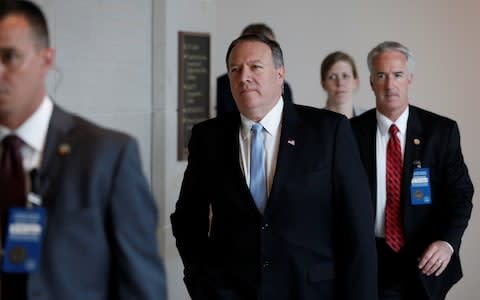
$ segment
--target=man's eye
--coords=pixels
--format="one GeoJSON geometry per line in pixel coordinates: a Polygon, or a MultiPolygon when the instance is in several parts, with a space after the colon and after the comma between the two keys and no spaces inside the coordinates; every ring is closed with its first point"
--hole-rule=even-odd
{"type": "Polygon", "coordinates": [[[13,60],[14,56],[13,52],[8,51],[8,52],[3,53],[1,57],[2,61],[4,62],[8,62],[12,60],[13,60]]]}
{"type": "Polygon", "coordinates": [[[0,54],[0,59],[3,64],[8,65],[12,65],[16,63],[19,60],[20,56],[16,53],[13,51],[4,51],[4,52],[0,54]]]}

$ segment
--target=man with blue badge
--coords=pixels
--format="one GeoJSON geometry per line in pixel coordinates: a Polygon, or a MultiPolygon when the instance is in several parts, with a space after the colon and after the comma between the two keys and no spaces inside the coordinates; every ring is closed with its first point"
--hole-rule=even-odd
{"type": "Polygon", "coordinates": [[[368,174],[376,212],[375,223],[375,233],[377,243],[379,300],[444,299],[448,291],[462,276],[459,252],[462,237],[471,216],[473,188],[461,151],[459,130],[456,122],[409,104],[408,89],[412,81],[414,62],[412,53],[401,43],[386,41],[371,50],[367,59],[370,72],[370,83],[376,98],[376,107],[351,121],[359,146],[364,166],[368,174]]]}
{"type": "Polygon", "coordinates": [[[146,180],[142,172],[136,141],[127,135],[99,127],[58,107],[46,93],[45,79],[53,64],[55,51],[50,47],[46,19],[39,7],[30,1],[7,1],[0,1],[0,240],[2,252],[0,268],[1,300],[83,299],[94,300],[121,299],[165,299],[165,277],[156,242],[157,210],[146,180]]]}

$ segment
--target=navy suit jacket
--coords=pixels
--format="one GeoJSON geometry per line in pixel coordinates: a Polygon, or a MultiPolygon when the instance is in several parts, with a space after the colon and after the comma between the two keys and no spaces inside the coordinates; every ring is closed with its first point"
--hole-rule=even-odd
{"type": "MultiPolygon", "coordinates": [[[[403,222],[406,239],[405,250],[407,254],[409,267],[417,269],[419,277],[428,294],[431,299],[443,299],[448,291],[462,276],[459,254],[461,240],[470,218],[472,207],[473,186],[463,159],[460,143],[460,136],[457,124],[452,120],[424,110],[414,106],[410,106],[407,127],[404,155],[402,189],[401,199],[403,206],[403,222]],[[423,275],[417,268],[418,259],[430,244],[438,240],[447,241],[454,249],[454,253],[450,262],[446,269],[439,277],[423,275]],[[410,184],[415,166],[418,160],[423,168],[430,168],[431,195],[432,205],[411,205],[410,184]]],[[[369,178],[372,195],[372,202],[376,207],[376,137],[377,123],[375,109],[372,109],[350,121],[358,142],[363,162],[369,178]]]]}
{"type": "Polygon", "coordinates": [[[172,227],[184,265],[185,283],[193,300],[203,299],[248,300],[254,299],[291,300],[343,299],[368,300],[376,299],[376,254],[373,230],[373,214],[368,184],[348,120],[340,114],[285,102],[281,126],[281,133],[275,174],[264,216],[259,213],[253,201],[239,162],[239,129],[241,125],[239,113],[233,113],[198,124],[193,129],[189,147],[189,158],[175,212],[171,216],[172,227]]]}
{"type": "Polygon", "coordinates": [[[43,205],[47,211],[47,222],[42,247],[39,271],[30,275],[27,284],[28,299],[42,300],[61,299],[76,300],[165,299],[165,278],[156,243],[157,209],[142,171],[136,142],[128,136],[98,127],[80,118],[67,113],[55,105],[50,122],[41,166],[38,172],[37,192],[43,197],[43,205]]]}

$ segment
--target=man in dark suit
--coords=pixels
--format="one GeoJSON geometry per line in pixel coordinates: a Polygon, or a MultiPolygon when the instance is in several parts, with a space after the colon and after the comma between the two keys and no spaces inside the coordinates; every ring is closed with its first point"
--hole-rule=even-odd
{"type": "Polygon", "coordinates": [[[351,121],[360,149],[361,156],[369,178],[373,203],[376,208],[375,232],[377,237],[377,246],[379,273],[379,299],[444,299],[448,291],[462,276],[459,255],[461,240],[471,215],[473,188],[461,151],[459,130],[456,122],[409,104],[408,89],[412,81],[414,61],[411,52],[398,42],[382,42],[368,54],[371,87],[376,97],[376,107],[351,121]]]}
{"type": "MultiPolygon", "coordinates": [[[[1,298],[6,300],[41,299],[87,299],[91,300],[124,299],[165,299],[165,278],[156,243],[157,213],[155,204],[142,171],[136,141],[126,135],[99,127],[61,109],[46,95],[45,80],[54,60],[54,51],[49,45],[48,30],[45,18],[39,7],[28,1],[1,1],[0,6],[0,141],[0,153],[2,168],[0,175],[2,234],[2,248],[7,247],[14,228],[5,222],[7,214],[12,215],[13,211],[9,203],[19,206],[24,215],[31,215],[38,211],[46,212],[46,223],[41,228],[38,242],[39,258],[35,263],[38,267],[33,272],[30,265],[25,268],[26,272],[12,273],[3,264],[1,274],[1,298]],[[20,190],[11,190],[13,184],[20,190]],[[15,141],[15,147],[8,141],[15,141]]],[[[19,269],[23,265],[22,258],[30,250],[17,252],[4,251],[1,263],[9,262],[19,269]]]]}
{"type": "Polygon", "coordinates": [[[232,42],[227,53],[227,67],[234,97],[240,111],[203,122],[194,127],[189,145],[189,158],[175,212],[170,217],[179,252],[183,261],[186,286],[193,300],[203,299],[248,300],[253,299],[280,300],[349,299],[376,299],[376,262],[373,230],[373,214],[368,184],[347,118],[335,113],[285,102],[282,98],[282,87],[285,73],[281,48],[276,42],[259,35],[244,35],[232,42]]]}
{"type": "MultiPolygon", "coordinates": [[[[217,80],[216,107],[217,116],[220,116],[226,113],[231,112],[238,112],[238,110],[232,95],[228,74],[225,73],[218,77],[217,80]]],[[[263,35],[270,39],[275,40],[275,36],[273,30],[267,25],[263,23],[252,23],[245,27],[242,31],[241,35],[252,34],[256,34],[263,35]]],[[[282,96],[285,102],[293,102],[293,98],[291,89],[288,83],[284,81],[283,92],[282,96]]]]}

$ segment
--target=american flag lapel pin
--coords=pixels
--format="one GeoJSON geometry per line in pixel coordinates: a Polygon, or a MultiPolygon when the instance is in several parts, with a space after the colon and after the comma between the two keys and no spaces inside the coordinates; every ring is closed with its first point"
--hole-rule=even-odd
{"type": "Polygon", "coordinates": [[[289,139],[288,138],[287,143],[293,146],[295,146],[295,140],[293,139],[289,139]]]}
{"type": "Polygon", "coordinates": [[[58,146],[58,154],[61,156],[65,156],[69,154],[70,154],[71,150],[71,146],[70,145],[66,143],[63,143],[58,146]]]}

